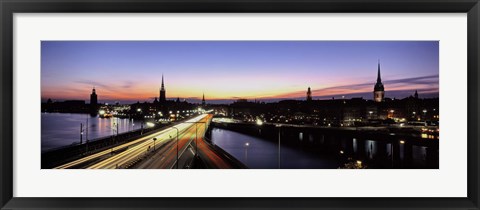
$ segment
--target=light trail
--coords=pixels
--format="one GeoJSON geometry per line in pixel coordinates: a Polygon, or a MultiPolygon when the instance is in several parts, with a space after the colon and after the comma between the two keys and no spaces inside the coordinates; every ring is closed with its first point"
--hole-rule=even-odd
{"type": "MultiPolygon", "coordinates": [[[[167,140],[171,140],[170,136],[177,136],[177,130],[171,127],[164,130],[158,132],[124,144],[114,147],[113,146],[113,150],[119,150],[128,147],[132,145],[137,145],[129,149],[112,157],[120,157],[127,154],[138,154],[141,148],[150,143],[153,145],[154,144],[150,142],[153,138],[157,138],[157,141],[155,141],[155,145],[165,142],[167,140]],[[137,151],[134,153],[132,152],[137,151]]],[[[103,156],[111,153],[112,148],[110,148],[83,158],[64,164],[54,168],[57,169],[65,169],[69,168],[94,160],[103,156]]],[[[184,122],[174,126],[179,129],[179,135],[192,125],[184,122]]],[[[204,118],[206,114],[201,115],[187,121],[185,122],[198,121],[204,118]]]]}
{"type": "MultiPolygon", "coordinates": [[[[91,166],[87,169],[113,169],[133,161],[137,158],[143,153],[148,152],[149,146],[151,150],[153,148],[153,142],[147,141],[134,147],[128,149],[116,155],[91,166]]],[[[157,140],[155,145],[168,141],[172,140],[176,138],[176,130],[171,128],[175,133],[170,139],[171,135],[167,136],[170,132],[158,136],[159,140],[157,140]]],[[[187,135],[191,129],[191,125],[187,130],[187,134],[184,134],[183,136],[187,135]]],[[[185,131],[181,130],[183,131],[178,134],[185,133],[185,131]]],[[[175,148],[177,147],[172,147],[175,148]]]]}

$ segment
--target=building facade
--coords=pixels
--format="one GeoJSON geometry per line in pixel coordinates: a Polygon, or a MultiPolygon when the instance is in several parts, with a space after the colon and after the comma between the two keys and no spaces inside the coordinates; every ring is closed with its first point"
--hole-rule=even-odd
{"type": "Polygon", "coordinates": [[[98,100],[95,87],[93,87],[92,92],[90,96],[90,100],[89,111],[91,116],[96,116],[98,111],[99,106],[98,105],[98,100]]]}

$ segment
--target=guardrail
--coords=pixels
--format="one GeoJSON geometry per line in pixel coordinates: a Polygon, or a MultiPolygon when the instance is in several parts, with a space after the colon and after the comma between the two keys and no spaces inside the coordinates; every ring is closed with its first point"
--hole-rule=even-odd
{"type": "Polygon", "coordinates": [[[206,141],[205,142],[209,147],[223,158],[226,160],[228,160],[229,163],[235,166],[239,169],[247,169],[248,167],[240,161],[233,156],[231,155],[220,147],[214,144],[212,144],[210,139],[206,137],[204,137],[206,141]]]}
{"type": "Polygon", "coordinates": [[[123,133],[116,136],[110,136],[98,139],[94,141],[89,141],[88,143],[68,146],[42,153],[41,158],[41,168],[44,169],[52,168],[58,165],[60,165],[91,154],[117,146],[122,144],[151,134],[157,131],[166,127],[166,125],[162,125],[159,127],[147,128],[143,129],[143,133],[141,130],[137,130],[134,132],[123,133]],[[111,139],[115,138],[115,140],[111,139]]]}

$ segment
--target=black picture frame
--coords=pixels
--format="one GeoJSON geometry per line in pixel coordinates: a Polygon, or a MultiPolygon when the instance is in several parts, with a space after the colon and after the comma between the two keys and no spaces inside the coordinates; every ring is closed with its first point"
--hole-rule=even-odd
{"type": "Polygon", "coordinates": [[[71,0],[0,0],[1,12],[1,83],[0,87],[1,109],[0,116],[1,120],[0,133],[1,138],[0,149],[1,162],[0,169],[0,183],[1,189],[0,203],[1,209],[168,209],[329,209],[386,209],[479,209],[479,154],[480,150],[478,141],[479,133],[479,84],[479,23],[480,5],[478,0],[382,0],[255,0],[139,0],[71,0]],[[13,197],[13,121],[13,112],[15,108],[13,102],[13,13],[88,13],[148,13],[159,12],[174,13],[199,12],[256,13],[260,12],[271,13],[317,13],[321,12],[338,13],[420,13],[467,13],[468,23],[468,158],[468,196],[464,198],[313,198],[152,198],[23,198],[13,197]]]}

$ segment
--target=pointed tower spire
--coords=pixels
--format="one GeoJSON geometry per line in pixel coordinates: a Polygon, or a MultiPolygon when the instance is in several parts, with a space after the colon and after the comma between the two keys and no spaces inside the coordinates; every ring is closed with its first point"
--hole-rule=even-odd
{"type": "Polygon", "coordinates": [[[381,79],[380,66],[380,62],[378,59],[378,72],[377,79],[377,83],[381,83],[381,79]]]}
{"type": "Polygon", "coordinates": [[[205,106],[205,96],[203,92],[202,101],[202,105],[205,106]]]}
{"type": "Polygon", "coordinates": [[[166,93],[164,85],[164,77],[162,73],[162,81],[160,91],[159,101],[161,102],[165,102],[166,100],[166,93]]]}
{"type": "Polygon", "coordinates": [[[380,60],[378,60],[378,68],[377,81],[374,87],[374,97],[373,97],[375,102],[380,102],[384,101],[384,96],[385,90],[384,92],[384,87],[381,81],[380,64],[380,60]]]}
{"type": "Polygon", "coordinates": [[[162,91],[164,88],[164,77],[162,73],[162,78],[161,87],[162,91]]]}

